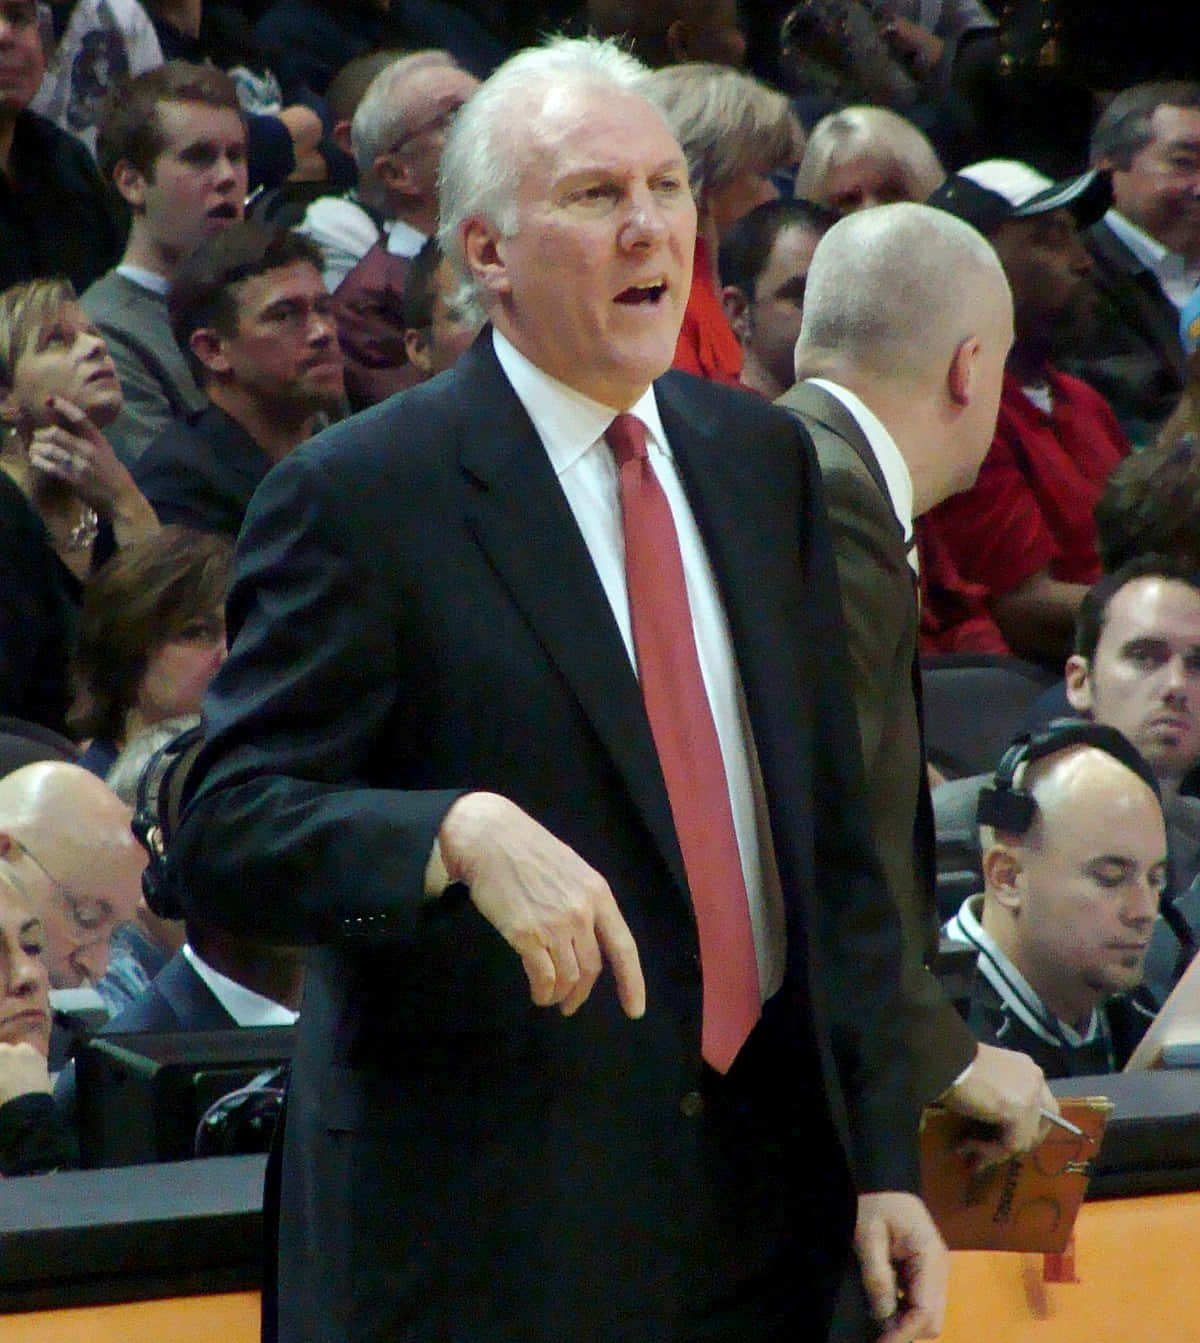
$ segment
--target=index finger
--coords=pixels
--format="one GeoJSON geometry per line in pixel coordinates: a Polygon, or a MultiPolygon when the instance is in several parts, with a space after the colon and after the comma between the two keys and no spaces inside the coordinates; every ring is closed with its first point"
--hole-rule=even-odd
{"type": "Polygon", "coordinates": [[[626,1015],[632,1019],[643,1017],[646,1006],[646,989],[636,943],[615,901],[610,897],[597,908],[594,925],[596,939],[613,972],[619,1000],[626,1015]]]}

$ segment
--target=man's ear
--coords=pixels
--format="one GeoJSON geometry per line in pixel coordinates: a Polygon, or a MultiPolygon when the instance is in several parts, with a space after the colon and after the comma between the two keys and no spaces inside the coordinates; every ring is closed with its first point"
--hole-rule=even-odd
{"type": "Polygon", "coordinates": [[[1065,678],[1066,696],[1071,707],[1082,713],[1092,714],[1094,708],[1093,696],[1090,678],[1090,665],[1088,660],[1079,654],[1071,654],[1065,665],[1065,678]]]}
{"type": "Polygon", "coordinates": [[[1019,855],[1005,843],[996,843],[989,847],[982,857],[982,870],[989,897],[995,899],[1000,905],[1014,914],[1018,913],[1023,902],[1025,875],[1019,855]]]}
{"type": "Polygon", "coordinates": [[[511,283],[507,272],[505,239],[498,229],[485,216],[475,215],[465,220],[461,226],[461,237],[467,269],[482,289],[495,296],[511,294],[511,283]]]}
{"type": "Polygon", "coordinates": [[[432,371],[432,355],[430,350],[428,332],[421,328],[409,327],[404,330],[403,337],[408,360],[423,376],[428,377],[432,371]]]}
{"type": "Polygon", "coordinates": [[[353,158],[353,149],[351,139],[351,120],[343,119],[336,122],[332,129],[332,138],[341,150],[353,158]]]}
{"type": "Polygon", "coordinates": [[[144,209],[147,182],[143,173],[130,160],[122,159],[117,162],[113,170],[113,182],[118,192],[134,212],[144,209]]]}
{"type": "Polygon", "coordinates": [[[198,328],[189,337],[189,348],[194,356],[210,374],[217,375],[228,373],[230,369],[230,364],[224,348],[223,338],[214,328],[198,328]]]}
{"type": "Polygon", "coordinates": [[[955,406],[965,407],[970,404],[975,392],[978,362],[981,350],[981,344],[978,337],[970,336],[961,341],[954,351],[947,374],[947,389],[951,401],[955,406]]]}
{"type": "Polygon", "coordinates": [[[743,346],[748,342],[753,328],[751,302],[745,291],[740,286],[728,285],[722,288],[721,293],[722,305],[729,324],[743,346]]]}
{"type": "Polygon", "coordinates": [[[411,173],[409,165],[401,154],[391,151],[386,151],[376,156],[372,164],[372,173],[389,192],[409,193],[411,186],[411,173]]]}

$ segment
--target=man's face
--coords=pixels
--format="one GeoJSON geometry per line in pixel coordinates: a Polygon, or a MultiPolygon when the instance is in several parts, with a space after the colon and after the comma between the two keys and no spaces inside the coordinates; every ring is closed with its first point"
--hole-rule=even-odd
{"type": "Polygon", "coordinates": [[[262,406],[307,415],[322,411],[336,414],[344,394],[343,365],[331,300],[318,269],[304,259],[243,280],[237,287],[235,333],[219,337],[219,371],[262,406]]]}
{"type": "Polygon", "coordinates": [[[504,238],[488,220],[469,219],[463,228],[469,262],[492,297],[492,314],[498,328],[538,367],[589,397],[620,410],[629,407],[671,364],[690,287],[696,220],[684,156],[659,114],[643,99],[625,92],[555,89],[518,129],[517,232],[504,238]]]}
{"type": "Polygon", "coordinates": [[[147,855],[130,833],[98,850],[64,833],[61,843],[48,845],[43,839],[25,844],[18,840],[8,852],[6,870],[30,899],[42,922],[51,988],[77,988],[95,983],[107,970],[111,936],[117,927],[134,919],[141,897],[141,875],[147,855]]]}
{"type": "Polygon", "coordinates": [[[1200,758],[1200,593],[1183,581],[1151,576],[1130,580],[1112,597],[1091,664],[1074,655],[1067,663],[1067,695],[1074,707],[1102,723],[1117,728],[1129,738],[1160,777],[1179,781],[1200,758]]]}
{"type": "Polygon", "coordinates": [[[843,216],[871,206],[914,200],[914,191],[905,168],[893,158],[864,154],[830,167],[825,176],[821,202],[843,216]]]}
{"type": "Polygon", "coordinates": [[[1155,110],[1151,123],[1152,139],[1133,158],[1128,169],[1119,169],[1107,161],[1100,165],[1113,168],[1112,179],[1115,208],[1170,250],[1192,259],[1200,257],[1200,108],[1161,105],[1155,110]]]}
{"type": "Polygon", "coordinates": [[[35,0],[0,0],[0,114],[15,114],[28,106],[36,93],[44,74],[44,62],[39,33],[35,0]]]}
{"type": "Polygon", "coordinates": [[[718,240],[723,240],[734,224],[758,205],[778,199],[779,193],[772,179],[774,171],[790,166],[785,164],[746,164],[741,167],[732,179],[719,188],[711,189],[705,193],[706,208],[713,222],[718,240]]]}
{"type": "Polygon", "coordinates": [[[1112,993],[1134,988],[1141,980],[1145,953],[1167,874],[1165,829],[1159,804],[1147,785],[1125,768],[1096,771],[1084,798],[1078,791],[1041,811],[1035,839],[1021,847],[1024,886],[1016,926],[1015,964],[1048,1002],[1047,985],[1054,985],[1063,1002],[1072,1003],[1080,1013],[1112,993]]]}
{"type": "Polygon", "coordinates": [[[780,230],[758,278],[753,301],[749,304],[746,346],[784,390],[794,382],[794,352],[801,325],[806,278],[820,235],[802,225],[791,225],[780,230]]]}
{"type": "Polygon", "coordinates": [[[382,153],[376,169],[382,169],[386,184],[390,185],[385,165],[394,160],[403,165],[405,193],[431,202],[437,198],[437,178],[446,132],[457,112],[477,88],[479,81],[466,71],[447,65],[419,69],[404,84],[405,128],[396,141],[382,153]]]}
{"type": "Polygon", "coordinates": [[[444,257],[439,263],[434,278],[434,295],[430,328],[420,334],[419,346],[408,345],[410,358],[429,378],[452,367],[473,341],[479,330],[480,322],[464,312],[460,296],[461,285],[456,270],[444,257]]]}
{"type": "Polygon", "coordinates": [[[1064,209],[1027,218],[1004,221],[989,238],[1001,260],[1012,291],[1017,331],[1023,337],[1049,337],[1060,322],[1083,316],[1081,310],[1094,291],[1084,283],[1092,268],[1091,257],[1081,242],[1071,213],[1064,209]]]}
{"type": "Polygon", "coordinates": [[[200,103],[171,101],[158,104],[158,117],[165,144],[154,163],[152,174],[145,179],[133,169],[134,208],[144,210],[144,224],[151,238],[169,256],[183,257],[208,237],[217,234],[242,218],[247,185],[246,136],[240,115],[232,109],[212,107],[200,103]]]}

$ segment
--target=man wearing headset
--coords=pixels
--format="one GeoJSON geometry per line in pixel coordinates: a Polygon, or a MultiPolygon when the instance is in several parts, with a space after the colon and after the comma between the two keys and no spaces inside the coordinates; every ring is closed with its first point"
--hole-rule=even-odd
{"type": "Polygon", "coordinates": [[[1018,739],[1005,755],[990,786],[981,791],[978,814],[985,890],[967,900],[945,929],[946,935],[974,945],[978,953],[970,989],[968,1023],[982,1041],[1029,1053],[1049,1078],[1120,1070],[1152,1019],[1153,1007],[1135,995],[1168,870],[1166,839],[1157,780],[1141,756],[1118,731],[1095,723],[1057,721],[1044,734],[1018,739]]]}

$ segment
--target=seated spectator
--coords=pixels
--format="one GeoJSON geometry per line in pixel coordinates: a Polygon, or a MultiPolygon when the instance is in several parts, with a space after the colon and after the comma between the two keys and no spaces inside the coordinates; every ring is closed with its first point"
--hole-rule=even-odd
{"type": "Polygon", "coordinates": [[[274,189],[289,178],[325,180],[327,173],[321,146],[325,133],[325,102],[301,81],[281,81],[271,66],[272,54],[259,44],[241,7],[226,0],[143,0],[167,61],[180,60],[224,70],[233,78],[246,119],[248,180],[251,188],[274,189]]]}
{"type": "Polygon", "coordinates": [[[121,414],[123,393],[103,336],[88,317],[68,281],[38,280],[0,292],[0,420],[8,430],[0,463],[38,510],[58,556],[79,580],[112,549],[158,530],[152,511],[102,433],[121,414]],[[101,519],[111,533],[97,548],[101,519]]]}
{"type": "MultiPolygon", "coordinates": [[[[108,970],[95,986],[111,1018],[139,997],[171,957],[182,945],[186,935],[182,919],[158,917],[144,898],[139,903],[135,919],[120,926],[111,938],[108,970]]],[[[133,831],[140,837],[138,812],[142,810],[139,787],[143,770],[159,749],[199,723],[199,714],[193,713],[163,719],[141,731],[124,746],[105,778],[112,791],[134,811],[133,831]]]]}
{"type": "Polygon", "coordinates": [[[1110,407],[1093,388],[1059,371],[1049,360],[1055,334],[1089,292],[1084,282],[1091,264],[1076,230],[1101,217],[1110,196],[1106,178],[1093,172],[1056,185],[1017,160],[988,160],[963,169],[934,193],[929,202],[968,221],[988,237],[1000,257],[1013,292],[1016,334],[1006,371],[995,438],[974,485],[942,503],[921,520],[922,533],[936,532],[961,578],[986,588],[991,612],[1011,651],[1032,660],[1056,663],[1069,651],[1076,609],[1100,570],[1092,511],[1108,476],[1130,448],[1110,407]]]}
{"type": "Polygon", "coordinates": [[[968,1024],[981,1041],[1028,1053],[1050,1078],[1120,1070],[1149,1024],[1154,1010],[1135,995],[1168,868],[1165,832],[1155,776],[1133,747],[1116,731],[1090,724],[1066,723],[1011,747],[979,802],[984,892],[968,899],[944,930],[948,937],[971,944],[978,954],[969,996],[968,1024]]]}
{"type": "Polygon", "coordinates": [[[110,940],[115,929],[135,916],[141,894],[141,875],[147,857],[130,829],[131,811],[100,779],[78,765],[55,761],[27,765],[0,779],[0,881],[15,885],[29,897],[45,932],[45,951],[52,991],[93,985],[107,969],[110,940]]]}
{"type": "Polygon", "coordinates": [[[322,194],[309,201],[295,230],[317,243],[324,257],[323,277],[330,292],[334,292],[349,272],[383,236],[383,218],[378,209],[365,203],[358,189],[358,171],[354,161],[351,134],[353,118],[367,90],[376,76],[402,56],[403,52],[383,50],[367,53],[350,61],[335,77],[325,94],[332,125],[332,137],[344,155],[350,171],[350,186],[341,194],[322,194]]]}
{"type": "Polygon", "coordinates": [[[171,322],[181,349],[188,350],[210,400],[206,410],[169,426],[135,463],[134,476],[163,523],[176,523],[236,538],[249,500],[269,468],[341,410],[344,396],[343,367],[329,296],[320,277],[320,252],[309,240],[279,228],[246,221],[202,245],[177,269],[170,295],[171,322]]]}
{"type": "Polygon", "coordinates": [[[804,136],[784,97],[752,77],[716,64],[689,63],[650,72],[641,90],[661,111],[685,154],[698,214],[692,285],[676,349],[674,367],[710,379],[738,386],[743,351],[722,310],[717,269],[718,246],[736,221],[756,205],[779,197],[772,175],[792,169],[801,152],[804,136]]]}
{"type": "Polygon", "coordinates": [[[95,154],[99,120],[105,98],[116,83],[162,65],[164,57],[153,23],[139,0],[51,0],[49,11],[55,45],[46,51],[46,71],[31,108],[83,142],[95,154]]]}
{"type": "Polygon", "coordinates": [[[451,262],[442,255],[436,237],[429,237],[408,270],[404,295],[404,308],[407,325],[404,332],[406,350],[410,364],[424,380],[452,366],[473,341],[485,320],[471,286],[463,282],[451,262]]]}
{"type": "Polygon", "coordinates": [[[1112,100],[1096,122],[1091,141],[1091,164],[1112,174],[1113,208],[1087,231],[1085,238],[1093,263],[1090,280],[1099,297],[1091,316],[1060,331],[1057,354],[1063,366],[1095,387],[1109,400],[1129,439],[1138,447],[1149,444],[1175,407],[1186,381],[1185,352],[1179,336],[1179,313],[1200,282],[1200,214],[1195,201],[1200,188],[1200,82],[1143,83],[1124,90],[1112,100]]]}
{"type": "Polygon", "coordinates": [[[437,181],[446,129],[479,82],[456,65],[446,51],[427,51],[400,58],[375,77],[360,103],[351,126],[351,141],[359,172],[359,196],[382,217],[386,240],[375,243],[347,275],[333,295],[339,340],[346,358],[346,389],[352,407],[360,410],[420,380],[408,362],[404,338],[406,323],[403,305],[405,279],[411,260],[437,226],[437,181]]]}
{"type": "Polygon", "coordinates": [[[0,289],[37,277],[64,275],[80,290],[105,271],[119,255],[125,228],[123,214],[105,189],[87,149],[72,136],[30,109],[44,74],[44,65],[36,0],[4,0],[0,5],[0,289]]]}
{"type": "Polygon", "coordinates": [[[81,579],[113,549],[157,529],[155,515],[101,433],[122,407],[122,392],[102,337],[92,325],[67,281],[37,279],[0,292],[0,558],[0,711],[62,731],[70,696],[67,671],[75,636],[81,579]]]}
{"type": "Polygon", "coordinates": [[[225,656],[224,603],[230,576],[233,549],[223,537],[172,525],[126,548],[106,564],[86,583],[75,664],[80,691],[70,720],[77,738],[91,741],[80,763],[104,778],[127,741],[145,728],[169,717],[199,712],[203,693],[225,656]]]}
{"type": "Polygon", "coordinates": [[[109,431],[117,454],[128,466],[172,419],[200,410],[205,403],[184,354],[175,343],[167,316],[166,294],[179,262],[204,239],[219,233],[242,218],[247,185],[245,128],[233,81],[221,71],[180,62],[170,62],[119,87],[107,105],[98,140],[100,167],[130,208],[133,219],[122,262],[83,293],[83,305],[105,336],[124,391],[125,407],[109,431]]]}
{"type": "Polygon", "coordinates": [[[275,0],[258,19],[254,30],[259,39],[276,53],[276,66],[282,78],[292,78],[323,94],[334,75],[350,60],[369,51],[386,48],[412,51],[433,48],[448,50],[459,64],[478,78],[484,78],[504,55],[502,44],[461,9],[442,0],[275,0]]]}
{"type": "Polygon", "coordinates": [[[600,37],[618,38],[646,65],[656,68],[688,62],[707,62],[739,68],[745,64],[746,40],[741,27],[736,0],[586,0],[584,16],[588,30],[600,37]]]}
{"type": "Polygon", "coordinates": [[[1171,901],[1163,903],[1167,922],[1159,921],[1147,960],[1147,982],[1161,1002],[1200,944],[1200,799],[1180,789],[1200,761],[1200,573],[1188,559],[1146,555],[1103,577],[1084,598],[1077,621],[1074,651],[1065,664],[1066,693],[1071,709],[1087,718],[1120,730],[1142,754],[1159,783],[1171,862],[1171,901]]]}
{"type": "Polygon", "coordinates": [[[796,175],[795,194],[823,205],[842,215],[867,206],[905,201],[922,202],[944,181],[945,172],[933,146],[919,129],[904,117],[883,107],[850,106],[824,117],[811,130],[796,175]]]}
{"type": "Polygon", "coordinates": [[[13,880],[0,878],[0,1176],[46,1173],[71,1164],[71,1147],[54,1114],[47,1056],[51,1031],[47,968],[43,953],[45,936],[41,922],[31,902],[13,880]]]}
{"type": "Polygon", "coordinates": [[[818,242],[837,217],[834,213],[803,199],[764,201],[733,224],[719,248],[719,271],[724,312],[743,352],[742,385],[773,401],[795,382],[794,352],[802,320],[806,275],[818,242]]]}

